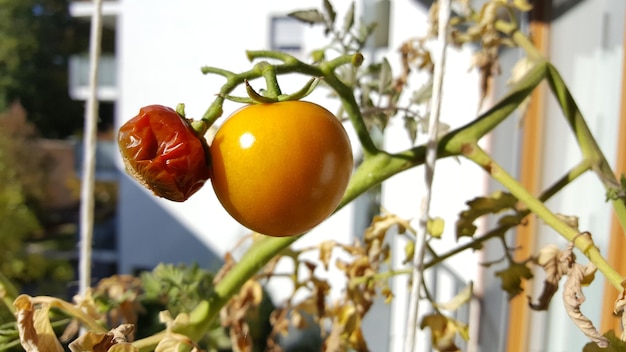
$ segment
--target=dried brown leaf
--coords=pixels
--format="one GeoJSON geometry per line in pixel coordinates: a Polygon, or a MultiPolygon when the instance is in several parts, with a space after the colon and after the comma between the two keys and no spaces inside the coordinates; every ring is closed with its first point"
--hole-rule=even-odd
{"type": "Polygon", "coordinates": [[[291,325],[292,325],[299,329],[303,329],[307,327],[308,325],[307,321],[298,310],[295,309],[291,311],[291,317],[290,321],[291,325]]]}
{"type": "Polygon", "coordinates": [[[409,228],[409,224],[407,220],[401,218],[394,214],[387,214],[380,216],[375,216],[372,221],[372,224],[367,228],[365,232],[364,239],[367,242],[371,241],[374,239],[384,239],[386,232],[392,227],[398,225],[398,233],[404,233],[405,229],[409,228]]]}
{"type": "Polygon", "coordinates": [[[57,351],[62,352],[63,348],[56,337],[52,328],[48,315],[50,307],[48,304],[40,304],[36,309],[29,295],[20,295],[15,299],[14,304],[16,310],[17,324],[20,337],[20,341],[23,348],[28,352],[48,351],[52,352],[57,351]]]}
{"type": "Polygon", "coordinates": [[[451,352],[460,351],[460,350],[454,341],[459,330],[459,325],[456,321],[438,313],[428,315],[424,316],[420,325],[420,329],[430,328],[432,344],[436,350],[444,352],[451,352]]]}
{"type": "Polygon", "coordinates": [[[456,310],[463,305],[470,302],[473,296],[473,284],[471,281],[470,284],[463,289],[450,300],[447,302],[441,304],[437,304],[438,307],[451,312],[456,310]]]}
{"type": "Polygon", "coordinates": [[[254,342],[250,336],[250,328],[248,322],[249,311],[259,305],[263,297],[263,291],[261,286],[257,280],[248,280],[241,288],[237,295],[233,296],[220,312],[220,320],[223,327],[228,327],[231,341],[238,351],[251,351],[254,342]]]}
{"type": "Polygon", "coordinates": [[[279,334],[285,336],[287,335],[290,323],[287,317],[288,313],[288,309],[284,308],[278,308],[273,311],[270,315],[270,323],[273,329],[272,331],[272,335],[276,335],[279,334]]]}
{"type": "Polygon", "coordinates": [[[328,270],[329,268],[329,264],[332,256],[332,252],[336,244],[336,242],[331,240],[328,240],[321,243],[320,242],[319,249],[319,259],[323,264],[325,269],[328,270]]]}
{"type": "Polygon", "coordinates": [[[105,333],[98,333],[89,331],[78,338],[68,345],[72,352],[89,352],[126,351],[138,351],[131,344],[127,342],[127,336],[133,333],[134,330],[134,326],[130,324],[123,324],[105,333]]]}
{"type": "Polygon", "coordinates": [[[155,349],[155,352],[184,352],[199,351],[196,344],[192,340],[185,336],[180,334],[169,333],[162,339],[161,339],[155,349]]]}
{"type": "Polygon", "coordinates": [[[393,292],[389,286],[387,285],[385,285],[381,291],[381,295],[385,298],[385,303],[388,304],[393,300],[394,296],[393,292]]]}
{"type": "Polygon", "coordinates": [[[346,303],[335,306],[332,322],[333,322],[330,333],[324,342],[323,351],[345,351],[350,349],[364,352],[369,351],[361,329],[361,315],[356,306],[351,303],[346,303]]]}
{"type": "Polygon", "coordinates": [[[546,277],[544,280],[544,284],[543,289],[536,303],[532,303],[532,298],[528,296],[530,308],[534,310],[547,310],[552,298],[557,291],[559,286],[559,282],[563,275],[565,275],[569,269],[569,264],[571,260],[567,257],[563,257],[563,254],[559,248],[553,244],[549,244],[540,250],[534,261],[539,265],[543,267],[546,277]]]}
{"type": "MultiPolygon", "coordinates": [[[[129,275],[116,275],[100,280],[98,284],[94,289],[93,297],[102,297],[108,301],[116,304],[106,312],[109,324],[114,326],[124,324],[137,324],[138,314],[146,311],[137,298],[142,292],[142,286],[141,279],[135,276],[129,275]]],[[[132,334],[128,336],[130,342],[135,338],[132,334]]]]}
{"type": "Polygon", "coordinates": [[[597,269],[590,262],[586,267],[575,262],[568,273],[568,278],[563,287],[563,302],[566,310],[569,316],[579,329],[592,341],[596,343],[599,347],[603,348],[609,346],[609,340],[600,334],[591,321],[581,312],[580,308],[585,299],[582,289],[582,281],[597,269]]]}
{"type": "Polygon", "coordinates": [[[579,218],[576,216],[567,215],[561,214],[556,214],[558,218],[569,226],[578,231],[579,229],[579,218]]]}
{"type": "Polygon", "coordinates": [[[626,341],[626,316],[625,312],[626,304],[626,280],[621,281],[622,290],[616,299],[614,305],[614,309],[613,314],[621,317],[621,321],[622,331],[620,338],[622,341],[626,341]]]}

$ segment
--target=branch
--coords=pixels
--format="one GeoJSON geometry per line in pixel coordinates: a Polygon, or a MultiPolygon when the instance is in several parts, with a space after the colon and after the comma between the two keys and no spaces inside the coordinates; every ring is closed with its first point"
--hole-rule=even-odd
{"type": "Polygon", "coordinates": [[[502,168],[482,149],[476,144],[466,146],[464,156],[473,161],[480,166],[495,180],[499,182],[532,212],[565,238],[569,242],[574,242],[577,248],[590,259],[604,275],[610,283],[620,291],[622,288],[621,283],[623,279],[621,275],[615,271],[601,254],[588,236],[579,236],[578,230],[571,227],[555,214],[546,207],[543,202],[532,195],[514,178],[502,168]]]}
{"type": "Polygon", "coordinates": [[[432,186],[437,156],[437,150],[438,128],[441,106],[443,86],[443,79],[446,60],[448,29],[450,14],[450,0],[440,0],[438,4],[438,36],[437,41],[439,45],[435,54],[435,63],[433,77],[433,89],[431,101],[432,107],[430,113],[428,129],[428,139],[426,147],[426,158],[424,180],[424,194],[418,223],[416,227],[415,249],[412,264],[412,281],[409,302],[408,320],[405,333],[405,343],[404,350],[408,352],[414,352],[418,327],[420,294],[424,280],[423,275],[423,264],[425,253],[427,233],[427,225],[430,215],[430,206],[432,194],[432,186]]]}

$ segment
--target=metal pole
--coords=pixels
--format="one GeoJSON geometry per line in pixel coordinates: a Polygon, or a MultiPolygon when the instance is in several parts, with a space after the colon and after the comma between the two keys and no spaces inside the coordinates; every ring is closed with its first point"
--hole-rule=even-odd
{"type": "Polygon", "coordinates": [[[80,242],[79,265],[79,294],[81,298],[85,298],[89,292],[91,284],[92,249],[94,216],[94,199],[95,167],[97,132],[98,104],[97,90],[98,80],[98,69],[101,47],[102,25],[102,0],[93,0],[93,11],[91,19],[89,56],[90,63],[89,82],[89,95],[86,102],[83,149],[80,215],[80,242]]]}

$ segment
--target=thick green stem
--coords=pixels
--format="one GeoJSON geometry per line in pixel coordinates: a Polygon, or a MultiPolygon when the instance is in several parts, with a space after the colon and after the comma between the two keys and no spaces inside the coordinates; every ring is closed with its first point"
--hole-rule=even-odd
{"type": "MultiPolygon", "coordinates": [[[[546,60],[533,44],[529,38],[516,27],[503,21],[497,21],[496,24],[497,29],[510,36],[517,45],[524,50],[529,58],[538,62],[543,62],[545,66],[545,74],[551,89],[557,100],[573,132],[584,158],[594,161],[593,169],[600,179],[607,191],[614,187],[619,187],[619,184],[610,166],[587,125],[585,120],[567,86],[556,68],[546,60]]],[[[620,199],[612,200],[612,204],[624,232],[626,236],[626,202],[620,199]]]]}
{"type": "Polygon", "coordinates": [[[621,283],[623,279],[621,275],[615,271],[600,253],[598,249],[588,237],[584,236],[579,237],[580,233],[576,229],[572,228],[546,207],[542,201],[536,198],[531,194],[514,178],[502,168],[482,149],[476,144],[467,144],[464,149],[464,156],[473,161],[487,171],[492,178],[499,182],[532,212],[563,237],[570,242],[574,241],[576,247],[589,258],[604,275],[614,287],[621,290],[621,283]]]}
{"type": "Polygon", "coordinates": [[[261,72],[266,82],[267,94],[266,96],[277,101],[282,92],[279,85],[277,79],[275,67],[266,62],[265,61],[261,67],[261,72]]]}
{"type": "MultiPolygon", "coordinates": [[[[547,68],[547,79],[552,90],[572,130],[583,155],[586,158],[593,161],[593,170],[599,178],[607,191],[620,186],[620,184],[616,178],[614,173],[596,141],[574,99],[562,78],[554,66],[549,64],[547,68]]],[[[611,202],[622,227],[626,232],[626,203],[621,199],[616,199],[611,202]]]]}

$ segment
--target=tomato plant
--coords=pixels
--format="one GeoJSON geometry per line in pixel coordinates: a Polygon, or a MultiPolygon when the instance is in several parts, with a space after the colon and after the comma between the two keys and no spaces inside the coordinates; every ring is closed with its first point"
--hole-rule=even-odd
{"type": "Polygon", "coordinates": [[[353,160],[349,138],[341,123],[331,112],[314,103],[302,101],[287,101],[278,103],[248,105],[233,113],[218,130],[210,147],[213,171],[212,184],[218,198],[229,214],[246,227],[260,233],[273,236],[288,236],[302,234],[322,222],[335,210],[344,193],[351,174],[353,160]]]}
{"type": "Polygon", "coordinates": [[[158,196],[174,201],[184,201],[201,188],[210,176],[210,164],[205,140],[199,137],[188,121],[171,108],[159,105],[150,105],[140,109],[139,114],[127,122],[120,128],[118,136],[118,143],[127,172],[158,196]]]}

